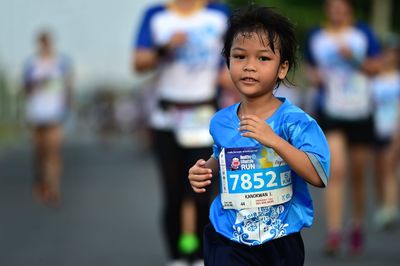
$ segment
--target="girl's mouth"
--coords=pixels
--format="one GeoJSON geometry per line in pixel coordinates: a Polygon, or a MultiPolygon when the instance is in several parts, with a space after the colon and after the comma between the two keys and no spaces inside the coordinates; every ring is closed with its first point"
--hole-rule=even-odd
{"type": "Polygon", "coordinates": [[[242,81],[245,83],[255,83],[259,81],[255,79],[250,77],[243,77],[245,78],[241,78],[241,82],[242,81]]]}

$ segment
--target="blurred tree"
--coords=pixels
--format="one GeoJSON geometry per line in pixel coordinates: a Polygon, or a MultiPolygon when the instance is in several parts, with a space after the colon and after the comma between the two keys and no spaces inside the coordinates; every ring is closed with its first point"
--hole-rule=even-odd
{"type": "MultiPolygon", "coordinates": [[[[262,4],[278,8],[281,12],[287,16],[295,23],[297,35],[301,50],[307,31],[311,28],[322,23],[324,19],[324,14],[322,11],[323,5],[323,1],[319,0],[228,0],[224,1],[233,8],[254,3],[257,4],[262,4]]],[[[400,1],[384,0],[352,0],[355,7],[356,15],[358,19],[370,22],[380,35],[388,31],[399,31],[400,22],[400,18],[393,15],[400,12],[400,1]]]]}
{"type": "Polygon", "coordinates": [[[18,102],[19,99],[17,95],[10,90],[11,87],[7,79],[7,74],[4,68],[0,67],[0,150],[3,146],[3,144],[9,141],[17,136],[19,123],[18,118],[19,109],[20,105],[18,102]]]}
{"type": "MultiPolygon", "coordinates": [[[[225,0],[224,2],[232,8],[235,8],[251,4],[260,4],[275,7],[283,14],[287,16],[296,26],[296,35],[299,46],[299,63],[301,62],[305,42],[306,34],[311,28],[324,23],[324,15],[323,8],[324,0],[225,0]]],[[[381,36],[385,33],[379,31],[391,31],[400,32],[400,16],[394,15],[400,12],[400,1],[386,0],[351,0],[354,6],[355,13],[357,19],[370,23],[378,31],[378,35],[381,36]],[[379,6],[382,4],[386,5],[385,7],[379,6]],[[377,23],[375,26],[374,20],[377,23]]],[[[294,79],[294,84],[302,86],[306,83],[302,67],[302,64],[299,64],[294,79]]]]}
{"type": "Polygon", "coordinates": [[[396,15],[400,13],[400,1],[396,0],[397,1],[393,1],[393,7],[391,11],[392,13],[392,21],[393,31],[400,33],[400,16],[396,15]]]}
{"type": "Polygon", "coordinates": [[[5,76],[1,68],[0,69],[0,123],[5,118],[7,110],[8,94],[7,86],[5,76]]]}
{"type": "Polygon", "coordinates": [[[393,2],[392,0],[372,0],[372,6],[371,23],[375,31],[381,36],[388,32],[392,30],[391,27],[392,18],[393,2]]]}

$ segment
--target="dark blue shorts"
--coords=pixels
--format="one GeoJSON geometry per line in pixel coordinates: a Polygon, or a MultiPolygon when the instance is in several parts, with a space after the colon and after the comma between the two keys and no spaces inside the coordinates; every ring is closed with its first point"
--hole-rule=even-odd
{"type": "Polygon", "coordinates": [[[374,124],[372,116],[364,119],[349,120],[333,118],[321,111],[317,116],[317,121],[321,128],[325,133],[331,131],[338,130],[342,132],[345,136],[350,145],[372,145],[374,141],[374,124]]]}
{"type": "Polygon", "coordinates": [[[205,266],[221,266],[223,265],[236,266],[299,266],[304,265],[304,260],[305,254],[303,241],[300,233],[296,233],[270,241],[264,244],[257,246],[249,246],[232,241],[228,239],[216,232],[212,225],[208,224],[205,228],[204,233],[204,254],[205,266]]]}

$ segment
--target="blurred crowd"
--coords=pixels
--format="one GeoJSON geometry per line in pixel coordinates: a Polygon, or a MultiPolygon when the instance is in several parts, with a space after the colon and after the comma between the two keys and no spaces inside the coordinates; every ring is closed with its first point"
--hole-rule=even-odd
{"type": "MultiPolygon", "coordinates": [[[[72,112],[79,113],[82,125],[91,125],[103,145],[109,145],[121,135],[140,139],[154,154],[163,191],[163,236],[169,252],[170,265],[202,265],[202,229],[208,221],[208,207],[218,188],[218,183],[204,195],[194,195],[187,180],[187,170],[198,157],[208,158],[212,153],[212,144],[208,131],[208,122],[215,111],[241,100],[231,84],[226,65],[221,55],[222,43],[230,10],[228,6],[214,1],[187,0],[173,0],[146,8],[132,43],[132,71],[139,74],[153,72],[139,91],[120,93],[111,87],[99,88],[86,107],[74,111],[74,67],[71,58],[58,52],[53,42],[51,30],[40,31],[36,36],[37,53],[28,58],[24,66],[23,85],[26,107],[26,120],[32,135],[33,157],[34,162],[32,192],[35,199],[52,208],[61,207],[61,195],[63,124],[72,112]]],[[[326,233],[325,253],[333,256],[338,253],[345,239],[350,239],[350,250],[357,255],[364,249],[367,226],[365,209],[367,176],[373,175],[376,203],[373,224],[378,230],[388,230],[400,226],[399,198],[400,114],[400,36],[389,32],[378,36],[366,22],[358,21],[350,0],[326,0],[321,8],[325,13],[325,22],[310,29],[298,54],[304,59],[294,75],[294,84],[291,88],[281,84],[274,94],[287,98],[307,111],[317,120],[326,135],[331,153],[331,172],[328,185],[325,191],[326,233]],[[350,217],[344,217],[343,210],[347,203],[351,206],[350,217]],[[351,224],[350,231],[346,231],[344,224],[351,224]],[[350,198],[345,197],[348,189],[350,198]]]]}

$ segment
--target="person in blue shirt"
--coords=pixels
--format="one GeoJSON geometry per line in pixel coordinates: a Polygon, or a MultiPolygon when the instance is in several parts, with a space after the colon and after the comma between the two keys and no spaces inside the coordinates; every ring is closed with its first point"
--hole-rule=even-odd
{"type": "Polygon", "coordinates": [[[325,204],[327,237],[324,250],[327,255],[333,256],[339,254],[345,238],[349,242],[349,251],[355,256],[363,251],[365,235],[365,211],[366,193],[365,189],[366,169],[371,158],[374,132],[373,109],[370,78],[378,72],[381,67],[380,53],[380,46],[374,33],[367,24],[356,20],[355,15],[355,8],[351,0],[324,0],[325,21],[323,26],[318,26],[310,30],[305,44],[306,74],[311,85],[317,89],[316,106],[316,119],[326,135],[331,151],[331,171],[330,185],[325,194],[325,204]],[[345,204],[349,204],[351,208],[349,218],[350,222],[346,231],[343,222],[345,204]],[[346,180],[349,179],[350,200],[346,199],[346,180]]]}
{"type": "Polygon", "coordinates": [[[302,110],[291,103],[288,99],[275,97],[274,92],[286,78],[288,72],[295,64],[296,42],[293,26],[287,18],[277,13],[272,8],[253,5],[235,11],[230,18],[223,50],[233,83],[241,95],[242,101],[218,111],[213,117],[210,123],[210,133],[214,140],[212,156],[208,160],[200,159],[189,169],[188,178],[194,191],[198,193],[206,192],[214,174],[220,172],[220,193],[214,200],[210,208],[210,224],[205,227],[204,236],[204,253],[205,265],[304,265],[304,246],[300,232],[303,227],[310,227],[313,221],[313,207],[307,183],[317,187],[323,187],[327,185],[329,173],[330,155],[328,145],[324,135],[317,122],[302,110]]]}
{"type": "Polygon", "coordinates": [[[155,72],[155,77],[148,86],[152,88],[148,119],[153,150],[160,171],[163,193],[163,207],[162,224],[170,260],[167,265],[201,264],[202,233],[204,225],[208,223],[208,210],[211,199],[211,193],[205,193],[200,197],[196,196],[188,183],[186,171],[198,157],[210,154],[212,147],[212,139],[208,133],[208,124],[217,107],[219,100],[219,86],[224,87],[224,83],[230,80],[225,78],[227,70],[220,52],[227,24],[229,9],[223,4],[211,3],[201,0],[172,0],[167,2],[150,6],[145,12],[133,45],[132,65],[137,73],[155,72]]]}
{"type": "Polygon", "coordinates": [[[61,184],[63,160],[61,151],[63,142],[63,124],[71,110],[73,95],[73,73],[71,61],[69,57],[57,51],[55,44],[54,37],[51,31],[44,29],[37,33],[37,54],[29,56],[24,65],[22,81],[22,88],[26,100],[25,111],[26,113],[25,118],[32,133],[34,178],[32,186],[32,195],[34,199],[51,208],[57,208],[61,207],[62,196],[61,189],[61,184]]]}
{"type": "Polygon", "coordinates": [[[372,93],[374,108],[373,116],[374,120],[374,148],[375,154],[374,158],[375,180],[375,188],[377,195],[377,209],[374,216],[374,222],[377,229],[390,229],[396,225],[400,220],[400,211],[398,205],[399,200],[397,171],[399,163],[400,143],[400,126],[399,122],[400,114],[400,63],[398,59],[400,54],[400,37],[395,34],[388,34],[382,43],[382,68],[380,72],[372,78],[371,83],[372,93]]]}

